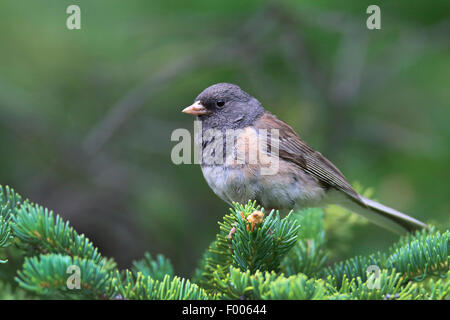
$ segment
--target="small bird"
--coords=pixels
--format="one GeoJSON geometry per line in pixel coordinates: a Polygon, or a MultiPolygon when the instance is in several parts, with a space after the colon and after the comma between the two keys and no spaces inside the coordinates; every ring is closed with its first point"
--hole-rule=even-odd
{"type": "Polygon", "coordinates": [[[267,210],[273,209],[288,210],[309,207],[323,207],[329,204],[336,204],[363,216],[375,224],[397,233],[410,232],[428,227],[427,225],[407,215],[362,196],[355,191],[341,172],[327,159],[304,142],[291,127],[266,110],[258,100],[242,90],[239,86],[227,83],[218,83],[207,88],[199,94],[192,105],[181,111],[196,116],[201,122],[201,134],[195,136],[195,141],[201,148],[203,156],[207,153],[214,156],[223,151],[223,161],[202,161],[201,166],[203,174],[208,184],[219,197],[230,204],[234,202],[245,204],[250,200],[255,201],[267,210]],[[251,152],[273,157],[278,161],[276,174],[262,174],[263,163],[249,162],[251,152]],[[218,138],[217,131],[225,136],[230,132],[237,132],[237,138],[244,142],[239,145],[233,141],[218,138]],[[277,133],[268,135],[267,131],[277,133]],[[261,139],[263,132],[265,139],[261,139]],[[238,157],[241,161],[235,161],[238,157]],[[213,130],[216,134],[211,135],[213,130]]]}

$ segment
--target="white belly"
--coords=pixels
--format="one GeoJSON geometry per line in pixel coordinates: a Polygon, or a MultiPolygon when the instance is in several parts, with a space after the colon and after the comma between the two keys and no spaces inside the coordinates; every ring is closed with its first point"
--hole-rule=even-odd
{"type": "Polygon", "coordinates": [[[325,194],[324,189],[319,186],[316,182],[307,176],[297,172],[292,172],[280,171],[276,176],[269,176],[261,175],[256,172],[247,169],[227,167],[227,169],[221,166],[203,166],[202,169],[204,176],[208,184],[215,193],[222,199],[230,204],[234,201],[243,204],[247,203],[250,200],[256,200],[258,204],[266,208],[289,209],[319,205],[325,194]]]}

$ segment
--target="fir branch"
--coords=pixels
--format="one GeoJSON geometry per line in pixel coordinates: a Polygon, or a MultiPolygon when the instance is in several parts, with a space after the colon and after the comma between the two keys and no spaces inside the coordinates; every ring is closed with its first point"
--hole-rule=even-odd
{"type": "MultiPolygon", "coordinates": [[[[21,196],[15,193],[15,191],[7,186],[3,188],[0,184],[0,248],[4,248],[9,247],[13,239],[13,234],[11,224],[13,213],[22,200],[21,196]]],[[[0,264],[8,261],[0,259],[0,264]]]]}
{"type": "Polygon", "coordinates": [[[205,300],[209,297],[206,292],[195,284],[193,284],[188,280],[177,277],[172,278],[167,274],[162,281],[158,283],[158,286],[156,292],[156,298],[163,300],[205,300]]]}
{"type": "Polygon", "coordinates": [[[376,266],[380,268],[383,255],[380,253],[367,256],[358,256],[349,259],[342,262],[336,263],[332,266],[328,267],[322,271],[324,277],[331,276],[335,281],[335,286],[339,289],[343,284],[344,278],[353,279],[358,277],[365,281],[366,281],[368,276],[367,272],[368,266],[376,266]]]}
{"type": "Polygon", "coordinates": [[[92,260],[55,254],[49,254],[36,257],[32,257],[26,258],[22,270],[19,271],[16,280],[22,288],[29,290],[44,297],[52,298],[91,299],[106,299],[111,297],[113,293],[111,282],[111,275],[101,262],[98,266],[92,260]],[[69,284],[71,273],[70,269],[74,266],[79,268],[79,277],[80,288],[72,288],[69,284]]]}
{"type": "Polygon", "coordinates": [[[349,279],[360,277],[363,281],[367,281],[367,268],[372,265],[376,266],[380,269],[395,270],[401,274],[403,279],[419,281],[423,280],[426,276],[431,275],[445,276],[449,269],[450,256],[449,258],[450,248],[449,244],[450,238],[449,230],[442,234],[438,232],[434,232],[425,234],[423,231],[402,239],[389,250],[390,254],[383,254],[379,253],[365,257],[356,257],[334,265],[324,270],[324,276],[331,276],[336,279],[336,286],[340,287],[345,276],[349,279]]]}
{"type": "Polygon", "coordinates": [[[281,261],[287,253],[294,245],[297,239],[297,233],[299,226],[290,213],[286,218],[281,220],[278,212],[274,213],[273,211],[265,218],[263,222],[254,228],[254,224],[249,224],[247,217],[260,208],[255,208],[253,204],[249,204],[241,210],[239,207],[235,207],[235,212],[237,219],[236,228],[236,232],[232,239],[233,254],[234,266],[238,266],[243,271],[248,270],[252,273],[258,271],[267,271],[271,270],[278,271],[281,261]]]}
{"type": "Polygon", "coordinates": [[[262,296],[262,299],[277,300],[321,300],[327,298],[327,291],[323,280],[309,279],[306,275],[298,274],[287,278],[283,277],[280,277],[271,283],[270,289],[266,294],[262,296]]]}
{"type": "Polygon", "coordinates": [[[10,209],[11,212],[14,212],[17,207],[22,203],[22,197],[11,188],[8,186],[2,187],[4,186],[0,185],[0,207],[4,207],[5,206],[10,209]]]}
{"type": "Polygon", "coordinates": [[[322,269],[327,256],[323,212],[319,209],[306,209],[281,219],[278,212],[271,212],[267,217],[253,201],[245,205],[236,204],[220,223],[219,233],[205,254],[195,277],[195,282],[174,276],[173,268],[169,260],[158,254],[154,260],[148,252],[142,260],[133,262],[132,270],[119,271],[114,260],[103,258],[95,247],[84,235],[80,235],[59,216],[44,208],[21,199],[12,189],[0,187],[0,251],[12,261],[0,268],[0,288],[4,288],[4,296],[24,297],[26,290],[34,296],[45,298],[96,299],[320,299],[448,299],[450,292],[449,249],[450,231],[441,233],[433,229],[404,236],[385,253],[355,257],[322,269]],[[79,268],[80,289],[72,289],[71,274],[67,271],[74,266],[79,268]],[[17,263],[22,261],[24,252],[26,257],[15,279],[21,289],[5,283],[12,277],[11,272],[18,268],[17,263]],[[379,274],[368,274],[368,266],[378,267],[379,274]],[[10,246],[15,238],[17,246],[10,246]]]}
{"type": "Polygon", "coordinates": [[[324,280],[308,279],[304,274],[298,274],[294,276],[286,277],[282,274],[277,274],[274,272],[265,272],[257,271],[252,275],[248,269],[245,273],[238,268],[231,267],[227,277],[220,284],[222,294],[220,297],[223,299],[248,299],[252,300],[271,299],[292,299],[296,300],[303,299],[323,299],[327,293],[324,280]]]}
{"type": "MultiPolygon", "coordinates": [[[[3,208],[0,208],[0,248],[5,248],[9,246],[13,238],[10,224],[11,218],[10,214],[5,212],[7,209],[9,212],[9,209],[5,207],[1,207],[3,208]]],[[[0,264],[5,262],[6,264],[7,260],[1,260],[0,258],[0,264]]]]}
{"type": "Polygon", "coordinates": [[[379,274],[373,273],[367,277],[365,281],[358,277],[352,279],[348,279],[345,274],[338,291],[335,280],[330,275],[327,279],[327,289],[332,298],[339,299],[364,300],[391,300],[395,299],[402,300],[409,300],[417,298],[417,289],[412,282],[405,283],[405,282],[400,273],[395,272],[395,270],[388,271],[390,270],[382,269],[379,274]]]}
{"type": "Polygon", "coordinates": [[[298,240],[294,246],[282,262],[281,269],[286,275],[294,275],[298,273],[302,273],[312,277],[315,274],[322,268],[326,261],[327,257],[327,253],[325,249],[325,236],[323,218],[324,214],[321,209],[305,209],[293,215],[297,220],[300,227],[298,233],[298,240]]]}
{"type": "Polygon", "coordinates": [[[446,276],[450,266],[450,231],[444,233],[436,232],[426,236],[422,233],[418,233],[415,237],[411,237],[410,242],[396,248],[388,258],[385,264],[388,269],[395,269],[402,273],[404,277],[413,280],[420,280],[429,275],[436,275],[442,277],[446,276]]]}
{"type": "Polygon", "coordinates": [[[162,281],[156,280],[139,272],[134,274],[130,271],[126,271],[123,281],[121,280],[117,273],[114,279],[114,286],[119,296],[124,299],[151,300],[206,300],[209,296],[203,289],[192,283],[188,280],[177,277],[165,276],[162,281]]]}
{"type": "Polygon", "coordinates": [[[418,296],[420,299],[435,300],[450,300],[450,270],[444,278],[432,276],[419,283],[414,284],[417,288],[419,292],[418,296]]]}
{"type": "Polygon", "coordinates": [[[136,274],[139,272],[145,276],[149,276],[155,280],[159,280],[162,281],[166,275],[173,277],[174,273],[173,267],[170,261],[161,254],[156,255],[156,260],[153,260],[150,253],[146,252],[143,259],[139,261],[133,261],[132,271],[136,274]]]}
{"type": "Polygon", "coordinates": [[[229,266],[233,264],[231,241],[228,238],[232,229],[235,228],[236,218],[236,214],[228,214],[223,217],[223,222],[219,222],[219,232],[216,236],[216,240],[212,242],[208,249],[204,254],[200,263],[200,267],[196,271],[196,275],[194,278],[194,282],[199,284],[203,288],[204,288],[210,292],[216,292],[215,283],[215,278],[224,278],[228,272],[229,266]]]}
{"type": "Polygon", "coordinates": [[[95,263],[99,263],[102,258],[96,247],[83,234],[79,235],[73,228],[58,215],[54,216],[53,212],[43,207],[26,202],[16,210],[12,226],[16,237],[21,240],[20,245],[32,253],[34,252],[43,253],[57,253],[73,257],[77,256],[83,258],[91,260],[95,263]]]}
{"type": "Polygon", "coordinates": [[[258,299],[262,299],[262,296],[270,289],[270,285],[275,279],[279,277],[275,272],[265,272],[257,271],[252,275],[249,270],[243,272],[240,268],[230,267],[226,277],[223,279],[217,279],[218,290],[222,293],[218,296],[222,299],[237,300],[258,299]]]}

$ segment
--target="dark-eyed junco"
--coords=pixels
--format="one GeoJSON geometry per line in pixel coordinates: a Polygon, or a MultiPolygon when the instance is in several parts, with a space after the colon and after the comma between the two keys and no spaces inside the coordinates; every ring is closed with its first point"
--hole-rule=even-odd
{"type": "Polygon", "coordinates": [[[222,199],[229,203],[233,201],[243,203],[253,200],[266,209],[289,209],[337,204],[365,217],[376,224],[395,232],[411,231],[428,227],[424,223],[393,209],[359,195],[352,187],[344,176],[329,160],[302,141],[291,127],[263,108],[259,101],[242,90],[236,84],[218,83],[207,88],[199,94],[192,105],[184,109],[184,113],[197,116],[202,126],[202,134],[196,137],[196,142],[201,145],[203,154],[207,153],[217,160],[223,157],[224,161],[202,161],[201,166],[205,179],[214,192],[222,199]],[[264,174],[262,170],[268,162],[248,161],[253,153],[259,153],[273,159],[277,160],[275,173],[264,174]],[[245,143],[237,144],[234,139],[219,139],[217,134],[210,134],[215,131],[226,136],[230,132],[237,132],[237,138],[245,143]],[[217,153],[223,153],[218,158],[217,153]]]}

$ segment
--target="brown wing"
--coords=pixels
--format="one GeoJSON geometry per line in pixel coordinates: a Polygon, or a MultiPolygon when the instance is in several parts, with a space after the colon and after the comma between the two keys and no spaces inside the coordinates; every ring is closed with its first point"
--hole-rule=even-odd
{"type": "Polygon", "coordinates": [[[255,127],[261,129],[279,129],[279,157],[288,161],[295,163],[324,184],[335,188],[344,192],[356,201],[362,202],[358,195],[354,190],[340,171],[327,159],[319,152],[316,151],[305,143],[299,137],[291,127],[270,113],[266,112],[255,122],[255,127]]]}

